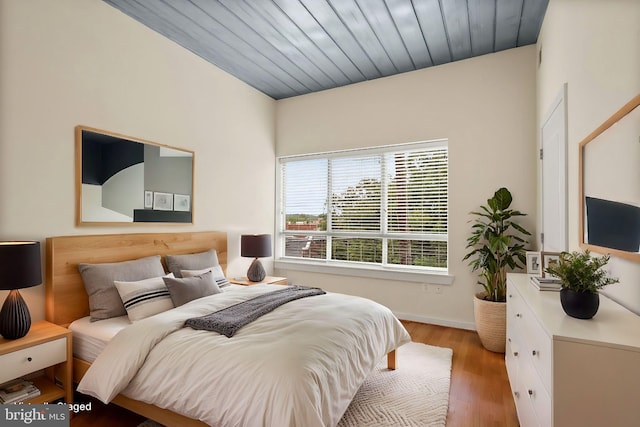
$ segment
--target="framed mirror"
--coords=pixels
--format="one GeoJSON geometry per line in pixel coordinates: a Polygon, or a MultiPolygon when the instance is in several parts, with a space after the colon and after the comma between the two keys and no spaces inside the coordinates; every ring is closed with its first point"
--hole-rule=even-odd
{"type": "Polygon", "coordinates": [[[580,244],[581,248],[640,262],[640,94],[620,109],[582,141],[579,146],[580,244]]]}
{"type": "Polygon", "coordinates": [[[75,126],[76,150],[76,221],[77,225],[161,223],[193,223],[193,183],[194,155],[192,151],[171,147],[140,139],[85,126],[75,126]]]}

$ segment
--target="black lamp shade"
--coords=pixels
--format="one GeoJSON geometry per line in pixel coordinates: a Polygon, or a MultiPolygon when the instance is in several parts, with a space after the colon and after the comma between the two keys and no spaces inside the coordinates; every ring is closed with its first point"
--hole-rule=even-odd
{"type": "Polygon", "coordinates": [[[0,334],[7,339],[17,339],[27,335],[31,325],[31,317],[27,306],[17,289],[21,289],[38,285],[42,283],[40,252],[40,242],[0,242],[0,290],[11,290],[0,311],[0,334]]]}
{"type": "Polygon", "coordinates": [[[268,257],[272,256],[272,251],[271,234],[256,234],[252,235],[241,235],[241,257],[251,257],[255,258],[268,257]]]}
{"type": "Polygon", "coordinates": [[[40,242],[22,241],[20,242],[0,242],[0,290],[7,290],[20,289],[40,285],[42,281],[41,265],[40,242]]]}
{"type": "Polygon", "coordinates": [[[256,234],[252,235],[241,235],[241,257],[251,257],[255,258],[247,272],[247,277],[250,281],[259,282],[263,280],[266,276],[266,272],[263,267],[258,258],[263,257],[270,257],[272,254],[271,234],[256,234]]]}

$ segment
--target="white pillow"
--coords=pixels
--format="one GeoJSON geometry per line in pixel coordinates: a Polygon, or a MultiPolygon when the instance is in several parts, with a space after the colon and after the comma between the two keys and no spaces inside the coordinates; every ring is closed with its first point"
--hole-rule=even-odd
{"type": "Polygon", "coordinates": [[[118,281],[113,281],[116,287],[126,310],[129,318],[132,322],[166,311],[174,307],[169,291],[164,282],[163,277],[174,277],[173,273],[169,273],[168,275],[130,282],[118,281]]]}
{"type": "Polygon", "coordinates": [[[230,285],[230,283],[225,276],[221,266],[219,264],[214,266],[199,270],[181,270],[182,277],[191,277],[203,274],[211,271],[214,279],[219,288],[222,288],[230,285]]]}

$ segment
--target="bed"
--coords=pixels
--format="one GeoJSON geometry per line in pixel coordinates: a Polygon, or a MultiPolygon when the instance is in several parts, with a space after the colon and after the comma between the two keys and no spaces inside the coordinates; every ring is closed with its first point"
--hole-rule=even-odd
{"type": "MultiPolygon", "coordinates": [[[[114,386],[106,390],[95,390],[101,400],[107,400],[168,426],[237,425],[336,425],[366,376],[386,353],[389,369],[395,369],[395,349],[410,340],[407,332],[389,310],[367,299],[330,293],[288,303],[244,327],[236,337],[230,339],[215,333],[174,326],[188,317],[269,292],[281,285],[260,285],[250,287],[232,286],[219,296],[205,297],[164,313],[134,323],[115,335],[93,363],[74,355],[73,371],[74,382],[94,384],[98,388],[114,386]],[[101,370],[126,371],[121,377],[95,373],[101,370]],[[324,306],[334,325],[328,324],[324,306]],[[306,328],[318,328],[322,333],[312,332],[306,328]],[[197,342],[200,349],[188,351],[197,342]],[[132,342],[141,342],[140,346],[125,345],[132,342]],[[328,352],[333,342],[336,348],[328,352]]],[[[147,233],[51,237],[47,239],[46,300],[46,316],[49,321],[66,327],[89,315],[88,296],[78,269],[80,263],[112,263],[159,255],[191,254],[215,249],[221,268],[226,271],[227,237],[225,232],[188,232],[184,233],[147,233]]]]}

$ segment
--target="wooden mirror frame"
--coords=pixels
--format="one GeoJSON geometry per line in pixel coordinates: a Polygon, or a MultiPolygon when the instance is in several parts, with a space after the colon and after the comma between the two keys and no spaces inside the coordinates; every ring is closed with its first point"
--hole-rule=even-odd
{"type": "Polygon", "coordinates": [[[640,253],[629,252],[617,249],[599,246],[585,242],[585,212],[584,165],[584,150],[586,145],[593,141],[600,135],[631,112],[640,105],[640,94],[636,96],[591,133],[579,144],[579,210],[579,240],[581,249],[588,249],[594,252],[608,254],[629,260],[640,262],[640,253]]]}
{"type": "MultiPolygon", "coordinates": [[[[182,224],[191,226],[194,222],[194,180],[195,154],[193,151],[157,143],[142,139],[104,130],[81,125],[75,127],[75,177],[76,207],[76,225],[80,226],[93,225],[127,226],[134,225],[182,224]],[[156,220],[124,221],[109,221],[93,220],[83,217],[83,131],[95,133],[114,138],[116,140],[122,140],[169,149],[185,153],[185,157],[191,157],[191,175],[190,180],[191,188],[188,201],[190,205],[188,213],[190,214],[188,220],[156,220]]],[[[144,192],[140,194],[141,201],[147,195],[145,194],[151,192],[153,198],[153,191],[148,191],[145,185],[144,192]]],[[[180,195],[183,193],[171,193],[172,196],[180,195]]],[[[176,214],[185,214],[184,210],[176,214]]],[[[137,210],[147,210],[145,206],[145,209],[134,209],[137,210]]],[[[174,213],[171,211],[167,210],[166,212],[174,213]]],[[[148,210],[153,211],[155,208],[148,210]]]]}

